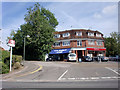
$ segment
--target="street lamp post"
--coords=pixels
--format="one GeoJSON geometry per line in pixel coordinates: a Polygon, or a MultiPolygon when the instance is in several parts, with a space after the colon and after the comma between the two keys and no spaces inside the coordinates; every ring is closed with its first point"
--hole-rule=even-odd
{"type": "Polygon", "coordinates": [[[28,35],[24,37],[24,46],[23,57],[24,62],[25,60],[25,42],[26,44],[25,39],[27,37],[31,37],[28,35]]]}

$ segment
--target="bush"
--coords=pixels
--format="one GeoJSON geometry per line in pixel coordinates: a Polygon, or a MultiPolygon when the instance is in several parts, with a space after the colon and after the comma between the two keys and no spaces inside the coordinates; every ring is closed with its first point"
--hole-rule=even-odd
{"type": "Polygon", "coordinates": [[[16,58],[16,62],[20,62],[20,64],[22,60],[22,56],[18,56],[17,54],[16,58]]]}
{"type": "Polygon", "coordinates": [[[6,63],[6,58],[7,60],[10,56],[10,52],[6,51],[2,51],[2,62],[6,63]]]}
{"type": "MultiPolygon", "coordinates": [[[[2,62],[0,64],[1,64],[0,71],[1,69],[2,67],[2,72],[0,72],[0,73],[4,74],[9,72],[10,60],[10,52],[6,51],[2,51],[2,55],[1,59],[2,57],[2,62]]],[[[20,64],[22,60],[22,56],[18,55],[12,55],[12,65],[13,67],[15,63],[15,65],[16,69],[20,67],[20,64]],[[17,62],[17,63],[16,64],[16,62],[17,62]]],[[[0,54],[1,54],[1,53],[0,52],[0,54]]]]}
{"type": "Polygon", "coordinates": [[[18,55],[14,55],[12,56],[13,64],[17,62],[20,62],[21,64],[22,60],[22,56],[18,55]]]}
{"type": "Polygon", "coordinates": [[[4,63],[2,63],[2,74],[8,73],[9,71],[9,67],[4,63]]]}
{"type": "Polygon", "coordinates": [[[1,69],[2,71],[0,73],[4,74],[9,72],[9,64],[10,58],[9,60],[10,54],[10,52],[6,51],[1,51],[2,56],[1,69]]]}
{"type": "Polygon", "coordinates": [[[21,65],[20,66],[20,62],[16,62],[14,65],[14,69],[19,69],[21,65]]]}

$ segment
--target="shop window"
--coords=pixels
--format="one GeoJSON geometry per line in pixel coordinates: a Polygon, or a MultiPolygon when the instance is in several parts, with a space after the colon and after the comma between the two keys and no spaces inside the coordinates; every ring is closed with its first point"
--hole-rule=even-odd
{"type": "Polygon", "coordinates": [[[101,34],[96,34],[96,37],[101,37],[101,34]]]}
{"type": "Polygon", "coordinates": [[[60,38],[60,34],[56,34],[55,33],[54,38],[60,38]]]}
{"type": "Polygon", "coordinates": [[[69,37],[70,35],[70,33],[65,33],[61,35],[63,35],[63,37],[69,37]]]}
{"type": "Polygon", "coordinates": [[[53,46],[55,47],[59,47],[60,46],[60,42],[55,42],[53,46]]]}
{"type": "Polygon", "coordinates": [[[70,41],[66,41],[62,42],[62,45],[65,46],[70,46],[70,41]]]}
{"type": "Polygon", "coordinates": [[[95,41],[93,40],[88,40],[88,44],[91,45],[95,45],[95,41]]]}
{"type": "Polygon", "coordinates": [[[82,46],[82,41],[77,41],[77,46],[82,46]]]}
{"type": "Polygon", "coordinates": [[[102,41],[97,41],[97,45],[100,46],[104,45],[103,44],[102,41]]]}
{"type": "Polygon", "coordinates": [[[76,36],[82,36],[82,32],[76,32],[76,36]]]}
{"type": "Polygon", "coordinates": [[[88,32],[88,36],[94,36],[94,33],[88,32]]]}

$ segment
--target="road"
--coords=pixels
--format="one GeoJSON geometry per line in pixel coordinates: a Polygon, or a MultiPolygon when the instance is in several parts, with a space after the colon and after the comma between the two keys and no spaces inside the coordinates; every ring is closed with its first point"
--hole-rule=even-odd
{"type": "Polygon", "coordinates": [[[17,73],[14,73],[10,75],[3,76],[2,87],[3,88],[41,88],[118,88],[118,80],[120,77],[117,75],[120,75],[118,71],[118,63],[116,62],[100,62],[102,63],[96,62],[84,62],[80,63],[72,62],[49,62],[31,61],[26,61],[25,64],[26,67],[17,73]]]}

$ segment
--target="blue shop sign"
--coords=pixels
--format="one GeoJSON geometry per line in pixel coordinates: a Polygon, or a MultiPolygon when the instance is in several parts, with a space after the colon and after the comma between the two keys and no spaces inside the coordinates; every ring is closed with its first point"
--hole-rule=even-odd
{"type": "Polygon", "coordinates": [[[72,49],[70,48],[66,48],[68,49],[56,49],[50,50],[52,51],[48,54],[59,54],[70,53],[68,52],[72,49]]]}

